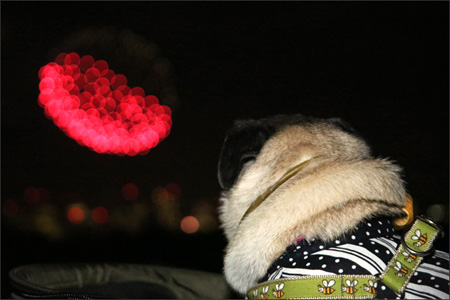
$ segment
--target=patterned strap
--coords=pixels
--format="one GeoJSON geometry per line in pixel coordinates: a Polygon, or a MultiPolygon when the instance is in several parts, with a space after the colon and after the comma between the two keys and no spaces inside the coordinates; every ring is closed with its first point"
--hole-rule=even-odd
{"type": "Polygon", "coordinates": [[[443,233],[439,226],[431,220],[423,216],[419,216],[411,228],[402,236],[402,244],[398,249],[396,253],[389,263],[385,271],[380,277],[384,284],[397,293],[402,293],[424,256],[431,255],[433,252],[433,242],[437,237],[439,232],[443,233]]]}
{"type": "Polygon", "coordinates": [[[247,299],[338,299],[373,299],[376,297],[377,277],[369,275],[319,275],[317,276],[306,276],[278,279],[264,282],[250,289],[247,293],[247,299]]]}
{"type": "Polygon", "coordinates": [[[268,281],[262,283],[250,289],[247,293],[247,299],[365,299],[373,299],[377,296],[376,292],[378,280],[380,280],[387,286],[395,292],[401,294],[404,290],[410,279],[424,257],[433,253],[433,243],[439,233],[443,234],[442,228],[431,220],[423,216],[419,216],[411,228],[402,236],[402,244],[398,249],[396,253],[387,266],[384,273],[379,278],[371,275],[331,275],[309,276],[291,277],[268,281]]]}

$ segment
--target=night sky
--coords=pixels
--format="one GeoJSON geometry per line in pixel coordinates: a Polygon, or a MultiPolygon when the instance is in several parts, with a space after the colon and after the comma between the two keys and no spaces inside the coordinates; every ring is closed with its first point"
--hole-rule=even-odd
{"type": "MultiPolygon", "coordinates": [[[[144,221],[134,229],[110,225],[73,225],[64,219],[68,208],[75,203],[82,203],[89,208],[101,205],[112,211],[138,203],[150,209],[149,218],[158,215],[153,204],[157,189],[171,184],[180,188],[176,209],[180,216],[194,215],[206,207],[207,215],[217,221],[216,209],[220,191],[217,179],[217,162],[225,133],[235,120],[296,113],[318,117],[340,117],[349,122],[372,147],[374,156],[390,158],[402,166],[407,189],[414,199],[415,213],[426,214],[432,211],[440,217],[448,235],[449,147],[449,45],[448,2],[208,2],[1,2],[1,109],[2,297],[8,292],[7,273],[11,268],[29,263],[78,261],[85,262],[122,262],[151,263],[216,272],[221,272],[225,239],[216,222],[207,231],[188,234],[153,220],[144,221]],[[38,104],[39,86],[38,70],[62,52],[75,52],[107,61],[111,69],[126,75],[130,86],[140,86],[172,109],[173,124],[170,135],[146,155],[122,156],[99,154],[80,145],[55,126],[38,104]],[[42,207],[50,208],[50,218],[61,218],[61,235],[53,237],[34,229],[36,216],[42,213],[42,207]],[[48,191],[44,203],[28,204],[26,191],[29,187],[48,191]],[[134,202],[121,199],[121,188],[130,182],[139,188],[139,198],[134,202]],[[4,204],[8,200],[18,204],[18,212],[9,216],[4,204]]],[[[448,252],[448,240],[438,244],[448,252]]]]}

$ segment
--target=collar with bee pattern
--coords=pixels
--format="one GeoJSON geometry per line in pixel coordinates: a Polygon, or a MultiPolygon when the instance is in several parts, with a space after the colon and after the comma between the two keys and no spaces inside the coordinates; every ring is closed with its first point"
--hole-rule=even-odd
{"type": "Polygon", "coordinates": [[[443,231],[441,227],[430,219],[423,216],[419,216],[409,231],[404,233],[401,241],[402,243],[394,256],[389,263],[385,271],[379,278],[391,289],[398,293],[403,293],[403,292],[411,277],[415,272],[424,257],[431,255],[434,251],[433,242],[439,235],[443,235],[443,231]],[[407,256],[407,259],[402,259],[400,258],[407,256]]]}
{"type": "MultiPolygon", "coordinates": [[[[285,299],[289,298],[304,299],[347,299],[400,298],[413,275],[417,275],[423,271],[417,269],[423,258],[432,254],[432,245],[440,230],[434,222],[424,217],[418,217],[411,229],[404,234],[401,242],[398,236],[394,236],[394,230],[389,220],[381,218],[371,220],[362,224],[354,231],[333,242],[327,243],[301,240],[287,249],[274,263],[268,271],[268,275],[261,280],[259,284],[248,291],[247,298],[254,299],[285,299]]],[[[436,288],[438,283],[442,285],[442,291],[448,295],[448,277],[446,288],[444,280],[434,282],[436,288]]],[[[434,256],[428,259],[427,263],[438,258],[434,256]]],[[[415,279],[414,285],[423,280],[415,279]]],[[[413,294],[414,291],[410,289],[406,293],[413,294]]],[[[440,266],[445,260],[435,263],[440,266]]],[[[436,293],[442,292],[436,289],[436,293]]]]}

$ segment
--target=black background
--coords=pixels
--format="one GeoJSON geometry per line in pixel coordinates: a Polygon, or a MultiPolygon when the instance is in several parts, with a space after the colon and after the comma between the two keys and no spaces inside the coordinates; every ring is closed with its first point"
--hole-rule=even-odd
{"type": "MultiPolygon", "coordinates": [[[[55,194],[76,190],[93,195],[104,190],[118,190],[125,182],[135,182],[147,194],[152,187],[176,181],[183,189],[183,205],[187,207],[197,198],[217,199],[220,191],[216,176],[218,156],[225,133],[235,119],[264,117],[275,114],[299,113],[319,117],[341,117],[354,126],[373,148],[373,155],[392,158],[403,167],[407,189],[414,199],[417,213],[425,213],[431,204],[444,204],[446,212],[442,224],[448,227],[448,113],[449,109],[448,2],[192,2],[2,2],[2,41],[1,138],[2,200],[20,196],[27,186],[44,186],[55,194]],[[38,69],[53,59],[49,52],[77,30],[106,25],[119,30],[126,29],[155,43],[171,63],[178,102],[173,109],[173,126],[170,136],[145,156],[123,157],[98,154],[72,141],[46,117],[37,102],[39,80],[38,69]]],[[[12,267],[37,262],[102,261],[152,263],[220,272],[225,240],[219,228],[214,233],[187,235],[153,228],[136,235],[116,233],[99,238],[86,231],[62,241],[51,241],[2,222],[2,298],[8,294],[7,273],[12,267]]],[[[439,245],[448,251],[447,241],[439,245]]]]}

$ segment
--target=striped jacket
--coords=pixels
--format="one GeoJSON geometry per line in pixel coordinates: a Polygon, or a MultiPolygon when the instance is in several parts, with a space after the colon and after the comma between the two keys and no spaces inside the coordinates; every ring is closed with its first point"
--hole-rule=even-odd
{"type": "MultiPolygon", "coordinates": [[[[352,232],[346,234],[337,240],[325,243],[318,240],[307,241],[300,240],[286,249],[284,253],[274,262],[260,282],[282,278],[310,275],[354,274],[378,276],[384,272],[388,263],[396,252],[401,242],[389,219],[377,218],[361,224],[352,232]]],[[[402,294],[397,294],[380,282],[376,285],[377,293],[377,298],[396,299],[449,299],[449,254],[441,251],[435,251],[434,255],[425,257],[415,272],[405,290],[402,294]]]]}

